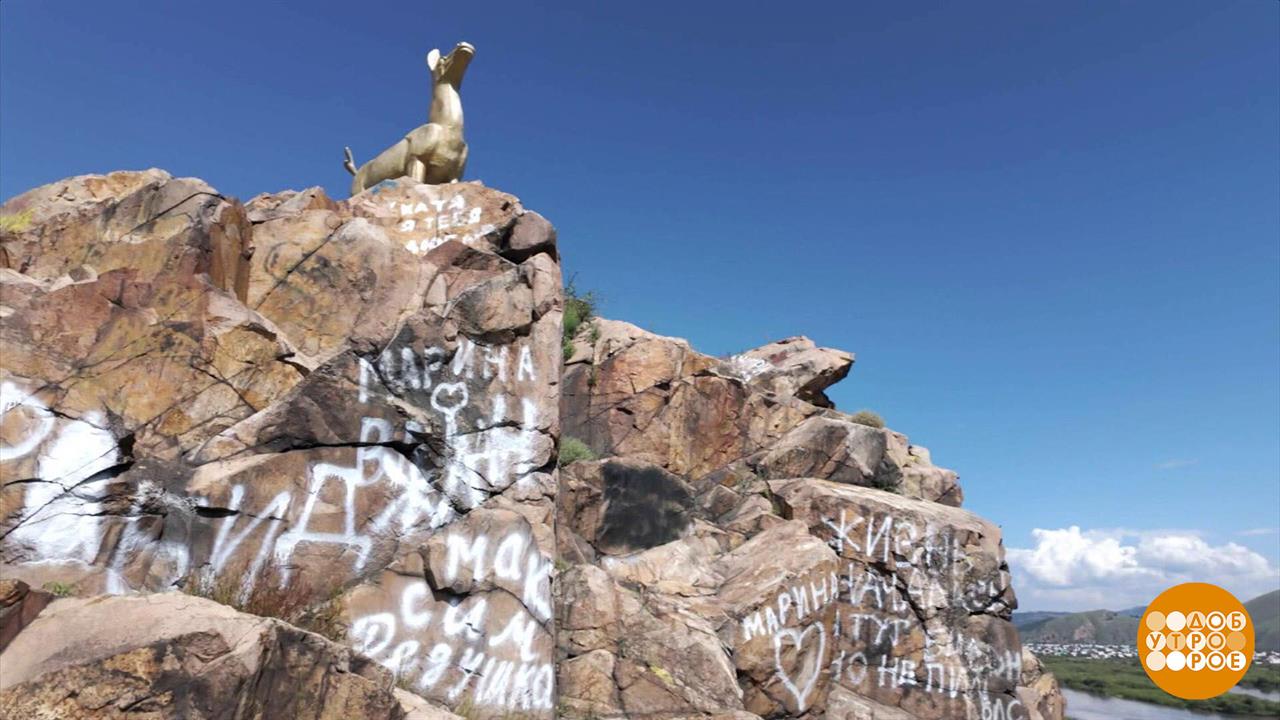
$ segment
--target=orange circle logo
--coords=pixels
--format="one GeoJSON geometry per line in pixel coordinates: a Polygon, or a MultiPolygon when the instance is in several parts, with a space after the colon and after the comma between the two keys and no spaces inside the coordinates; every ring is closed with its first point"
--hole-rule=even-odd
{"type": "Polygon", "coordinates": [[[1152,681],[1165,692],[1183,699],[1196,700],[1215,697],[1235,686],[1244,676],[1252,661],[1254,650],[1254,627],[1244,606],[1231,594],[1218,586],[1204,583],[1187,583],[1167,589],[1148,606],[1139,623],[1137,646],[1142,666],[1152,681]]]}

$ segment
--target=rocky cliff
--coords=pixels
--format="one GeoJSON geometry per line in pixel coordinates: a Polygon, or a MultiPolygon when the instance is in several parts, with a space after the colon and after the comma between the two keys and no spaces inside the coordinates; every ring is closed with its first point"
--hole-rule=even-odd
{"type": "Polygon", "coordinates": [[[563,294],[554,229],[512,196],[472,183],[431,186],[396,180],[340,202],[315,189],[235,201],[201,182],[153,170],[73,178],[27,192],[0,207],[0,562],[0,716],[207,718],[805,717],[810,718],[1061,718],[1057,686],[1022,649],[1008,617],[1015,603],[997,527],[963,510],[957,477],[897,432],[861,424],[834,409],[823,390],[849,373],[853,356],[795,337],[720,361],[625,323],[595,318],[562,343],[563,294]],[[558,468],[561,427],[601,457],[558,468]]]}

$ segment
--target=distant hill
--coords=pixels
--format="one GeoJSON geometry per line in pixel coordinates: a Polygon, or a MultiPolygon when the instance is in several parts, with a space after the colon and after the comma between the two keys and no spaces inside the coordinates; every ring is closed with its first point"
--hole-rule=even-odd
{"type": "Polygon", "coordinates": [[[1255,627],[1255,650],[1260,651],[1267,651],[1280,652],[1280,589],[1260,596],[1244,604],[1255,627]]]}
{"type": "Polygon", "coordinates": [[[1073,613],[1054,611],[1015,611],[1012,616],[1012,622],[1020,631],[1029,626],[1051,618],[1060,617],[1072,614],[1073,613]]]}
{"type": "MultiPolygon", "coordinates": [[[[1023,642],[1074,644],[1131,644],[1135,641],[1139,619],[1146,608],[1136,607],[1118,611],[1101,610],[1073,613],[1048,611],[1014,612],[1013,622],[1020,632],[1023,642]]],[[[1256,628],[1256,650],[1280,652],[1280,589],[1247,601],[1245,605],[1256,628]]]]}
{"type": "MultiPolygon", "coordinates": [[[[1014,611],[1012,618],[1013,624],[1021,631],[1034,625],[1041,624],[1044,620],[1082,614],[1063,611],[1014,611]]],[[[1116,614],[1136,618],[1140,618],[1145,611],[1146,607],[1141,606],[1115,611],[1116,614]]],[[[1096,612],[1106,612],[1104,611],[1092,611],[1096,612]]]]}
{"type": "Polygon", "coordinates": [[[1019,627],[1023,642],[1074,644],[1133,644],[1136,639],[1139,620],[1131,615],[1108,610],[1096,610],[1085,612],[1055,615],[1027,623],[1019,627]]]}

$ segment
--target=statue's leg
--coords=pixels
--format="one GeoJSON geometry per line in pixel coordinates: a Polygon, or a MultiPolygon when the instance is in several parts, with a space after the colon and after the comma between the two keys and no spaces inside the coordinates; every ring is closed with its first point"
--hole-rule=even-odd
{"type": "Polygon", "coordinates": [[[355,196],[366,189],[366,181],[368,173],[368,163],[359,167],[353,174],[350,195],[355,196]]]}
{"type": "Polygon", "coordinates": [[[465,176],[465,172],[468,155],[468,147],[464,144],[461,151],[457,175],[451,182],[457,182],[465,176]]]}
{"type": "Polygon", "coordinates": [[[425,163],[420,159],[415,157],[409,160],[407,175],[412,178],[418,183],[425,183],[427,169],[425,163]]]}
{"type": "Polygon", "coordinates": [[[401,141],[388,148],[372,159],[360,169],[360,173],[364,178],[364,187],[371,187],[385,180],[398,178],[406,174],[408,170],[407,142],[401,141]]]}

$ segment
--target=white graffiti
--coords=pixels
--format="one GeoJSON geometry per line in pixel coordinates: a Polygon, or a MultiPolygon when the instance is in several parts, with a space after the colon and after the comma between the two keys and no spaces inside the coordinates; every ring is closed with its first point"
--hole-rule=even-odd
{"type": "Polygon", "coordinates": [[[757,635],[779,633],[787,623],[789,616],[793,614],[798,622],[829,603],[838,600],[840,592],[837,576],[832,572],[828,577],[816,579],[812,582],[799,582],[784,590],[776,596],[776,603],[766,606],[744,619],[741,627],[744,643],[757,635]]]}
{"type": "MultiPolygon", "coordinates": [[[[1002,595],[1007,585],[1007,578],[999,577],[974,578],[974,560],[968,556],[956,532],[948,528],[939,528],[930,523],[923,526],[887,514],[848,517],[843,509],[837,518],[824,518],[821,523],[831,532],[827,542],[839,555],[901,571],[909,580],[909,594],[915,603],[927,607],[961,607],[974,612],[987,609],[1002,595]]],[[[850,577],[849,584],[853,593],[879,592],[878,588],[860,587],[850,577]]]]}
{"type": "Polygon", "coordinates": [[[0,425],[21,438],[12,444],[0,444],[0,461],[10,462],[39,451],[35,458],[35,477],[23,484],[23,508],[7,540],[32,548],[40,559],[91,562],[96,558],[102,541],[100,513],[110,478],[98,474],[117,464],[120,456],[116,441],[99,413],[87,413],[78,419],[59,420],[44,403],[12,382],[0,382],[0,425]]]}
{"type": "MultiPolygon", "coordinates": [[[[369,524],[371,530],[378,533],[395,528],[400,534],[406,534],[418,528],[438,528],[453,520],[457,516],[452,506],[435,488],[431,480],[432,473],[425,473],[406,457],[386,447],[364,448],[374,459],[384,478],[397,494],[369,524]]],[[[390,425],[379,422],[379,430],[386,433],[379,442],[386,442],[390,436],[390,425]]]]}
{"type": "MultiPolygon", "coordinates": [[[[132,589],[126,579],[127,566],[132,559],[142,556],[149,557],[148,574],[156,577],[163,586],[171,586],[188,573],[191,565],[190,550],[185,543],[168,539],[158,539],[154,534],[141,530],[146,496],[160,491],[150,481],[141,481],[137,487],[135,498],[125,519],[125,526],[107,564],[106,583],[106,592],[110,594],[126,594],[132,589]]],[[[164,517],[158,517],[159,522],[164,522],[164,517]]]]}
{"type": "MultiPolygon", "coordinates": [[[[506,380],[510,374],[519,383],[537,380],[529,347],[485,347],[464,338],[449,363],[441,348],[429,348],[418,354],[408,347],[382,353],[376,366],[360,359],[358,401],[365,405],[374,398],[374,379],[384,378],[393,391],[421,391],[429,394],[429,406],[441,416],[446,453],[443,469],[422,471],[412,460],[390,447],[397,431],[385,419],[363,417],[355,461],[351,466],[325,462],[311,465],[295,520],[281,527],[294,509],[294,493],[282,491],[245,522],[240,517],[245,488],[233,487],[228,509],[234,511],[222,521],[209,562],[217,574],[246,539],[253,537],[263,523],[270,523],[245,574],[243,593],[250,592],[263,565],[273,557],[280,570],[280,582],[288,583],[292,574],[291,558],[303,544],[325,544],[343,547],[352,553],[355,573],[365,569],[378,537],[440,528],[458,517],[456,508],[471,509],[533,470],[537,422],[536,405],[528,399],[521,400],[522,418],[517,427],[508,421],[507,395],[496,392],[487,418],[478,421],[476,429],[465,427],[460,414],[473,400],[466,381],[473,378],[506,380]],[[387,489],[388,498],[374,517],[362,518],[358,513],[360,494],[377,486],[387,489]],[[324,517],[324,529],[318,529],[318,513],[336,507],[324,500],[337,494],[337,519],[324,517]]],[[[411,422],[404,429],[405,440],[410,440],[409,431],[422,429],[411,422]]]]}
{"type": "Polygon", "coordinates": [[[513,531],[506,536],[493,552],[489,552],[489,539],[482,535],[472,538],[462,533],[451,532],[446,538],[447,551],[444,578],[447,583],[454,583],[463,567],[467,567],[473,583],[482,583],[492,577],[500,581],[511,581],[522,586],[521,603],[541,622],[549,622],[552,612],[550,597],[550,581],[552,565],[532,543],[530,538],[522,531],[513,531]]]}
{"type": "MultiPolygon", "coordinates": [[[[357,450],[357,462],[355,467],[340,466],[327,463],[318,463],[312,466],[310,481],[301,513],[293,526],[276,539],[274,554],[283,566],[300,542],[337,544],[354,547],[357,551],[355,570],[362,570],[372,547],[372,540],[356,530],[356,497],[359,489],[367,484],[364,466],[364,447],[357,450]],[[344,499],[343,528],[337,532],[327,532],[308,530],[315,507],[325,488],[332,480],[341,483],[344,499]]],[[[286,574],[281,581],[288,581],[286,574]]]]}
{"type": "Polygon", "coordinates": [[[1019,720],[1026,717],[1026,713],[1020,701],[1014,698],[997,696],[993,698],[988,694],[984,693],[979,695],[981,707],[980,714],[981,720],[1019,720]]]}
{"type": "Polygon", "coordinates": [[[823,675],[858,689],[865,681],[881,688],[914,690],[966,699],[971,715],[1003,720],[1025,717],[1025,711],[1013,697],[988,691],[989,683],[1014,688],[1022,675],[1020,651],[999,649],[947,620],[923,621],[922,614],[946,609],[978,614],[998,605],[1007,588],[1008,577],[993,568],[980,573],[964,549],[965,541],[949,526],[920,525],[886,514],[864,516],[842,510],[820,522],[828,532],[828,545],[847,561],[844,570],[798,579],[740,620],[739,630],[742,643],[764,636],[773,642],[776,679],[794,699],[798,712],[804,712],[823,675]],[[907,647],[911,657],[896,657],[898,647],[907,647]],[[823,660],[828,645],[834,647],[829,661],[823,660]]]}
{"type": "Polygon", "coordinates": [[[803,712],[807,706],[807,699],[817,682],[822,670],[822,663],[826,648],[826,632],[822,623],[816,621],[801,631],[790,628],[781,630],[773,636],[774,652],[777,675],[782,683],[795,697],[799,712],[803,712]],[[786,644],[794,645],[800,666],[799,671],[794,677],[783,667],[783,649],[786,644]],[[811,651],[805,640],[812,634],[816,641],[816,646],[811,651]]]}
{"type": "Polygon", "coordinates": [[[450,361],[446,364],[443,349],[432,347],[418,353],[407,347],[381,353],[376,367],[361,359],[359,378],[359,399],[366,403],[373,392],[370,385],[375,377],[383,377],[392,392],[418,391],[429,394],[429,405],[441,416],[448,459],[442,471],[442,490],[458,508],[469,509],[477,507],[491,494],[503,491],[536,469],[540,419],[535,401],[527,397],[519,400],[520,417],[513,423],[509,417],[509,396],[501,391],[491,396],[487,415],[478,419],[473,427],[467,427],[460,414],[474,403],[467,382],[475,379],[507,381],[510,375],[517,384],[537,381],[531,348],[523,343],[513,352],[510,346],[483,346],[463,337],[450,361]]]}
{"type": "Polygon", "coordinates": [[[407,533],[416,529],[430,529],[442,526],[455,518],[454,510],[421,470],[403,455],[378,444],[389,442],[392,433],[390,424],[377,418],[363,418],[361,433],[361,445],[356,451],[356,463],[350,467],[318,462],[312,466],[303,506],[291,527],[283,532],[280,521],[289,516],[293,498],[289,491],[281,491],[259,512],[244,523],[239,522],[245,490],[241,484],[233,487],[227,509],[232,511],[219,527],[210,558],[214,573],[221,573],[227,561],[241,544],[265,523],[270,523],[259,543],[259,550],[246,571],[242,593],[250,592],[262,567],[273,556],[280,569],[280,583],[287,583],[292,575],[289,560],[301,543],[334,544],[350,548],[355,552],[353,567],[356,572],[364,568],[373,546],[373,536],[387,532],[407,533]],[[332,531],[311,530],[314,513],[324,492],[330,484],[337,487],[342,498],[340,530],[332,531]],[[378,484],[391,488],[391,498],[378,514],[362,527],[357,516],[357,493],[378,484]]]}
{"type": "Polygon", "coordinates": [[[734,355],[728,359],[728,370],[743,381],[748,383],[758,377],[775,369],[773,365],[760,358],[743,355],[734,355]]]}
{"type": "MultiPolygon", "coordinates": [[[[456,411],[447,415],[446,436],[452,455],[445,469],[444,491],[462,507],[475,508],[490,494],[500,492],[537,468],[535,460],[538,422],[536,404],[528,398],[521,400],[521,414],[518,427],[503,424],[507,413],[505,395],[496,395],[493,399],[489,421],[475,431],[460,432],[455,421],[456,411]]],[[[436,407],[436,399],[433,394],[432,403],[436,407]]]]}
{"type": "Polygon", "coordinates": [[[893,651],[919,625],[916,621],[868,612],[846,613],[837,607],[829,634],[823,621],[814,621],[800,628],[783,628],[772,634],[776,677],[795,699],[801,713],[824,671],[834,681],[841,680],[856,688],[870,677],[879,688],[908,689],[944,694],[951,698],[975,694],[982,699],[983,717],[1016,718],[1017,702],[1001,696],[988,697],[988,681],[998,680],[1008,687],[1016,686],[1022,673],[1020,652],[998,650],[956,630],[947,644],[948,652],[936,654],[931,661],[930,645],[934,644],[926,634],[923,661],[892,655],[893,651]],[[820,664],[828,640],[837,645],[838,652],[825,669],[814,665],[809,658],[817,658],[820,664]],[[795,658],[788,663],[786,652],[793,645],[796,649],[795,658]],[[868,658],[869,653],[879,657],[874,662],[868,658]]]}
{"type": "MultiPolygon", "coordinates": [[[[0,463],[25,456],[35,449],[47,437],[54,427],[56,419],[47,406],[32,394],[23,390],[15,384],[8,381],[0,382],[0,428],[6,427],[11,412],[24,408],[26,415],[37,419],[33,426],[21,428],[20,439],[10,446],[0,436],[0,463]]],[[[14,424],[28,425],[19,418],[14,424]]]]}
{"type": "Polygon", "coordinates": [[[478,207],[468,208],[465,198],[459,193],[450,198],[414,203],[388,201],[388,208],[399,213],[401,220],[396,229],[403,233],[421,231],[428,234],[410,239],[405,243],[406,249],[416,254],[424,254],[449,241],[456,240],[469,245],[494,230],[493,224],[482,224],[482,209],[478,207]]]}
{"type": "Polygon", "coordinates": [[[424,581],[418,580],[406,585],[399,597],[398,613],[387,610],[362,616],[351,624],[350,636],[353,646],[406,680],[422,693],[435,691],[454,702],[475,682],[471,695],[474,704],[516,710],[551,710],[554,687],[554,671],[545,650],[539,651],[534,644],[540,627],[530,614],[518,610],[496,636],[487,634],[489,607],[486,597],[471,597],[454,604],[432,601],[430,589],[424,581]],[[441,684],[451,669],[456,677],[451,683],[441,684]]]}
{"type": "Polygon", "coordinates": [[[258,551],[244,572],[239,597],[241,601],[246,600],[255,586],[260,572],[268,560],[277,535],[282,528],[282,521],[286,517],[292,501],[292,494],[288,491],[280,491],[260,513],[249,516],[250,520],[236,531],[241,515],[241,508],[245,494],[245,486],[238,484],[233,486],[227,508],[231,512],[220,525],[214,541],[209,562],[214,575],[221,574],[227,561],[244,541],[253,535],[259,526],[268,523],[265,535],[259,542],[258,551]]]}

